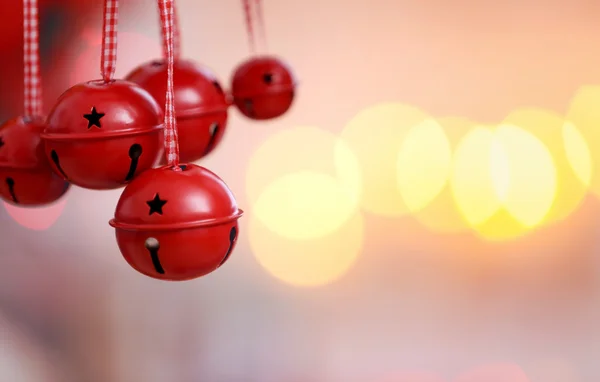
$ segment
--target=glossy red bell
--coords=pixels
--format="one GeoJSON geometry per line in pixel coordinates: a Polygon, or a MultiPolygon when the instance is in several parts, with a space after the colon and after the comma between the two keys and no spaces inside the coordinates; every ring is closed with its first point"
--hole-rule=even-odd
{"type": "Polygon", "coordinates": [[[235,69],[231,85],[231,91],[235,105],[246,117],[257,120],[274,119],[284,114],[291,106],[294,98],[296,83],[293,75],[289,67],[278,58],[263,56],[265,57],[256,57],[246,61],[235,69]]]}
{"type": "Polygon", "coordinates": [[[46,158],[40,135],[45,127],[44,121],[40,119],[32,119],[19,117],[8,121],[0,127],[0,196],[7,202],[15,205],[28,206],[40,206],[52,203],[62,197],[69,188],[70,184],[53,172],[46,158]]]}
{"type": "Polygon", "coordinates": [[[176,171],[170,165],[146,171],[126,186],[117,205],[114,218],[109,224],[116,229],[116,238],[121,252],[128,263],[139,272],[150,277],[164,280],[181,281],[201,277],[217,269],[228,259],[234,248],[238,237],[238,221],[243,212],[238,208],[234,197],[228,187],[217,175],[202,167],[191,164],[181,165],[181,171],[176,171]]]}
{"type": "MultiPolygon", "coordinates": [[[[224,134],[228,116],[227,110],[229,105],[225,94],[215,76],[207,69],[188,60],[177,60],[174,64],[174,98],[179,140],[179,154],[182,162],[193,162],[209,154],[220,142],[224,134]]],[[[164,105],[166,100],[167,72],[167,66],[165,60],[158,60],[143,65],[137,68],[125,78],[139,85],[150,93],[160,105],[164,105]]]]}
{"type": "Polygon", "coordinates": [[[138,174],[156,165],[163,154],[162,110],[150,94],[134,83],[118,80],[107,83],[99,80],[76,85],[65,92],[60,98],[48,117],[47,126],[42,135],[45,145],[45,151],[54,171],[73,184],[88,189],[113,189],[121,187],[133,179],[138,174]]]}

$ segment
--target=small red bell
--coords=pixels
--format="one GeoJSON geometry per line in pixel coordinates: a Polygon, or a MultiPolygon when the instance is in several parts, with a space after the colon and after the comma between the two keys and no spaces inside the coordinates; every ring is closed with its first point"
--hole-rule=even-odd
{"type": "Polygon", "coordinates": [[[88,189],[113,189],[121,187],[130,181],[139,173],[156,165],[163,153],[162,110],[150,94],[134,83],[120,80],[115,80],[107,83],[99,80],[76,85],[65,92],[60,98],[48,117],[47,126],[42,136],[45,142],[45,150],[54,171],[73,184],[88,189]]]}
{"type": "Polygon", "coordinates": [[[43,143],[39,137],[45,126],[43,119],[32,119],[19,117],[8,121],[0,127],[0,196],[7,202],[15,205],[30,206],[40,206],[54,202],[64,195],[69,188],[70,184],[58,176],[53,172],[44,153],[43,143]]]}
{"type": "Polygon", "coordinates": [[[114,218],[109,224],[116,229],[116,238],[121,252],[128,263],[139,272],[150,277],[164,280],[181,281],[201,277],[219,268],[229,257],[235,246],[238,235],[238,220],[244,212],[239,209],[232,193],[223,181],[211,171],[196,165],[188,164],[179,166],[180,170],[167,166],[149,170],[143,173],[126,186],[117,205],[114,218]]]}
{"type": "MultiPolygon", "coordinates": [[[[226,127],[228,115],[227,110],[229,105],[221,86],[214,75],[207,69],[187,60],[177,60],[174,64],[174,99],[179,138],[179,153],[182,162],[193,162],[209,154],[218,144],[222,138],[226,127]]],[[[150,93],[161,106],[165,104],[167,81],[167,66],[165,60],[158,60],[143,65],[137,68],[125,78],[139,85],[150,93]]]]}
{"type": "Polygon", "coordinates": [[[296,83],[289,67],[279,59],[272,57],[265,56],[253,58],[244,62],[235,70],[231,86],[231,91],[235,105],[246,117],[257,120],[274,119],[284,114],[291,106],[294,98],[296,83]]]}

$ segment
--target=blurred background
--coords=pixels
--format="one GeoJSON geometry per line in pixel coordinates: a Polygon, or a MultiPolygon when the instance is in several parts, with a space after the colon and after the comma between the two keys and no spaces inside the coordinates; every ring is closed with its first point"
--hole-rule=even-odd
{"type": "MultiPolygon", "coordinates": [[[[285,117],[266,123],[249,122],[232,109],[224,142],[201,163],[225,179],[245,211],[237,249],[224,268],[199,280],[172,284],[146,278],[129,267],[120,254],[109,222],[121,190],[99,192],[73,188],[63,200],[48,208],[24,209],[4,204],[0,209],[0,380],[15,382],[200,382],[596,382],[600,377],[600,280],[599,235],[600,155],[600,4],[586,0],[454,1],[264,0],[269,52],[285,58],[300,79],[296,103],[285,117]]],[[[71,85],[99,77],[102,0],[40,0],[44,94],[47,109],[71,85]]],[[[177,0],[184,56],[210,66],[227,88],[234,67],[250,55],[240,1],[177,0]]],[[[129,0],[121,3],[117,76],[124,76],[137,65],[161,56],[157,8],[152,0],[129,0]]],[[[4,120],[22,112],[22,2],[12,0],[2,2],[0,94],[0,118],[4,120]]]]}

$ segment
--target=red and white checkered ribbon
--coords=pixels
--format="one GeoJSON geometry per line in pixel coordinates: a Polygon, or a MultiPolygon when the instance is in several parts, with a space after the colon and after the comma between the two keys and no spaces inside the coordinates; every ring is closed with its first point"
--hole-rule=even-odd
{"type": "MultiPolygon", "coordinates": [[[[173,49],[174,59],[177,60],[179,59],[181,50],[180,35],[180,29],[177,9],[173,0],[173,49]]],[[[168,49],[167,42],[163,33],[163,56],[166,60],[168,49]]],[[[160,12],[160,4],[159,6],[159,14],[160,12]]],[[[162,23],[162,17],[161,19],[161,25],[162,23]]]]}
{"type": "Polygon", "coordinates": [[[101,60],[101,74],[104,82],[109,82],[113,80],[116,68],[117,54],[117,42],[118,10],[119,4],[118,0],[105,0],[104,5],[104,13],[101,60]]]}
{"type": "Polygon", "coordinates": [[[175,59],[174,50],[174,7],[173,0],[158,0],[162,28],[163,44],[166,49],[167,71],[167,85],[165,111],[164,143],[165,147],[165,153],[168,165],[173,166],[177,169],[179,164],[179,152],[174,100],[173,69],[175,59]]]}
{"type": "Polygon", "coordinates": [[[261,43],[264,50],[267,50],[266,36],[264,18],[262,0],[242,0],[242,4],[244,12],[246,28],[251,52],[255,54],[257,47],[257,43],[255,35],[255,27],[254,22],[256,21],[260,35],[261,43]]]}
{"type": "Polygon", "coordinates": [[[39,12],[37,0],[23,0],[24,14],[24,110],[24,114],[29,117],[40,116],[43,114],[42,107],[42,94],[39,47],[39,12]]]}

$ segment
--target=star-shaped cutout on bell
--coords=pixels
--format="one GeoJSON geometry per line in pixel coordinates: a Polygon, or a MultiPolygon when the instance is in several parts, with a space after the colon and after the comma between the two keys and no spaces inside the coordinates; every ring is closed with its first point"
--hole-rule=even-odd
{"type": "Polygon", "coordinates": [[[5,144],[5,143],[2,137],[0,137],[0,148],[2,148],[5,144]]]}
{"type": "Polygon", "coordinates": [[[83,117],[88,120],[88,129],[89,129],[93,126],[97,126],[98,128],[102,128],[101,127],[100,119],[105,116],[105,113],[98,113],[95,107],[93,107],[91,113],[89,114],[84,114],[83,117]]]}
{"type": "Polygon", "coordinates": [[[158,193],[156,193],[153,199],[149,201],[146,202],[149,207],[150,207],[149,214],[150,215],[157,213],[161,215],[163,214],[162,208],[167,202],[167,200],[164,200],[160,199],[160,197],[158,193]]]}

